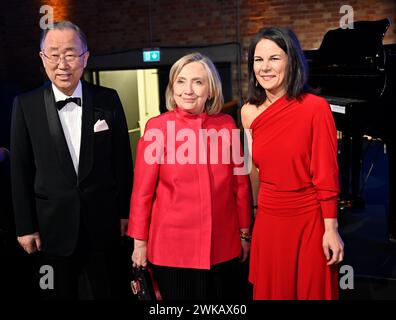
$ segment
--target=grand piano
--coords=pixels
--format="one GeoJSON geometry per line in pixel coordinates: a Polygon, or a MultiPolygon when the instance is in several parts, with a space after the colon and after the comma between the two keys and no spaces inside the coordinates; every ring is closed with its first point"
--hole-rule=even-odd
{"type": "Polygon", "coordinates": [[[391,239],[396,239],[396,209],[393,201],[396,197],[395,190],[395,168],[394,147],[395,141],[393,137],[396,126],[395,110],[396,90],[396,44],[383,45],[383,38],[390,25],[390,18],[374,21],[362,21],[354,22],[353,29],[343,28],[331,30],[326,33],[318,50],[305,51],[310,71],[309,84],[328,100],[333,113],[337,128],[341,133],[341,191],[339,203],[340,207],[360,207],[365,205],[361,193],[361,185],[360,181],[363,139],[381,139],[384,144],[384,152],[388,153],[389,169],[389,198],[388,231],[391,239]]]}

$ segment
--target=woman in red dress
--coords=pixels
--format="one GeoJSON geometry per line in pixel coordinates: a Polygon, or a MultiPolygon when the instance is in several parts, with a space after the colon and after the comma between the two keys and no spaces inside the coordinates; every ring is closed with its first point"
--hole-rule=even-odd
{"type": "Polygon", "coordinates": [[[245,239],[251,223],[251,206],[248,175],[235,175],[235,168],[241,166],[230,158],[233,148],[239,148],[239,133],[232,140],[233,132],[238,131],[233,119],[228,115],[220,113],[223,103],[223,99],[220,78],[212,62],[206,57],[198,53],[193,53],[180,58],[171,68],[166,95],[168,112],[151,119],[146,125],[145,133],[138,143],[128,234],[135,239],[132,257],[134,266],[146,266],[148,261],[152,263],[155,277],[164,300],[186,300],[235,298],[241,293],[236,290],[235,282],[240,275],[238,271],[238,258],[242,252],[242,261],[247,259],[250,243],[245,239]],[[217,134],[222,137],[215,144],[217,134]]]}
{"type": "Polygon", "coordinates": [[[269,28],[260,30],[251,41],[248,54],[249,93],[247,102],[242,109],[242,122],[244,127],[249,129],[253,140],[252,147],[253,167],[251,179],[257,209],[252,239],[249,279],[253,284],[253,296],[255,300],[270,299],[338,299],[338,269],[336,264],[343,260],[343,243],[337,230],[337,197],[339,190],[338,177],[336,129],[330,108],[325,99],[310,93],[306,84],[307,78],[306,64],[297,38],[291,30],[284,28],[269,28]]]}

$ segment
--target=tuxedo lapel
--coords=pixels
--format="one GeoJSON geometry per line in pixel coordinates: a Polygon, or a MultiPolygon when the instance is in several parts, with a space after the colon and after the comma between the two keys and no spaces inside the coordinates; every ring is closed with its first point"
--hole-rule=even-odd
{"type": "Polygon", "coordinates": [[[93,94],[92,90],[86,82],[82,81],[83,100],[82,109],[82,121],[81,144],[80,149],[79,168],[78,181],[81,182],[89,173],[92,167],[93,163],[94,130],[93,94]]]}
{"type": "Polygon", "coordinates": [[[49,85],[44,88],[44,96],[45,106],[49,128],[51,138],[56,149],[60,165],[63,171],[69,180],[75,185],[77,181],[77,177],[70,154],[64,134],[63,130],[55,104],[55,99],[50,82],[49,85]]]}

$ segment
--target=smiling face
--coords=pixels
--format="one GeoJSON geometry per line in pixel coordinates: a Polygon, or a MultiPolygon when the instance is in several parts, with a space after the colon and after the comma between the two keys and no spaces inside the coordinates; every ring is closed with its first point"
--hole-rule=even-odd
{"type": "Polygon", "coordinates": [[[273,41],[266,39],[262,39],[257,43],[254,54],[254,60],[253,69],[258,83],[265,89],[267,96],[276,97],[283,96],[286,92],[286,73],[287,61],[288,59],[286,53],[273,41]]]}
{"type": "Polygon", "coordinates": [[[201,63],[197,62],[192,62],[185,65],[175,79],[173,86],[173,97],[178,107],[190,113],[197,114],[201,113],[205,111],[205,104],[209,96],[209,81],[207,71],[201,63]]]}
{"type": "Polygon", "coordinates": [[[89,54],[88,51],[84,53],[85,49],[76,31],[72,29],[53,29],[48,32],[44,40],[40,55],[47,75],[51,81],[60,91],[69,96],[72,95],[83,73],[84,68],[86,67],[89,54]],[[51,62],[47,57],[55,58],[59,56],[62,57],[58,63],[51,62]],[[73,61],[67,62],[64,56],[76,56],[77,58],[73,61]]]}

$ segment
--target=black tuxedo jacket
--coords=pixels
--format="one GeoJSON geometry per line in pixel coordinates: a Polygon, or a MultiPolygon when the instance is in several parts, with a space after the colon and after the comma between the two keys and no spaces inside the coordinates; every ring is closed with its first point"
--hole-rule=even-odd
{"type": "Polygon", "coordinates": [[[41,238],[43,251],[55,255],[67,256],[73,253],[78,238],[81,221],[95,251],[105,249],[118,243],[120,236],[120,218],[128,218],[133,172],[132,160],[126,121],[120,100],[115,90],[92,85],[82,80],[83,101],[81,141],[78,176],[75,172],[56,107],[53,91],[50,83],[34,91],[16,97],[14,102],[11,131],[11,179],[17,236],[39,232],[41,238]],[[94,124],[99,120],[105,120],[110,130],[94,132],[94,124]]]}

